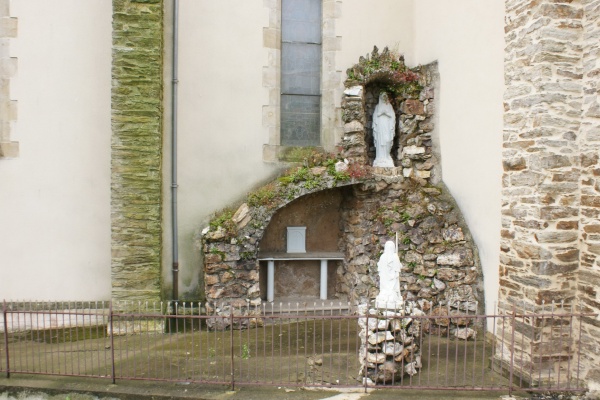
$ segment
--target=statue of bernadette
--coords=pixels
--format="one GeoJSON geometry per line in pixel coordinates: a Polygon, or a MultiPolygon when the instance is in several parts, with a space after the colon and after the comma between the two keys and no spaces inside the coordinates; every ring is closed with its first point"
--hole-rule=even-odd
{"type": "Polygon", "coordinates": [[[382,92],[379,97],[379,101],[374,110],[372,121],[374,142],[376,151],[376,157],[373,163],[373,167],[394,167],[394,163],[390,155],[395,134],[396,119],[394,110],[389,100],[387,92],[382,92]]]}
{"type": "Polygon", "coordinates": [[[400,292],[400,287],[399,276],[402,265],[397,254],[394,242],[387,241],[384,247],[384,251],[377,264],[379,277],[380,291],[375,302],[377,308],[388,308],[390,309],[399,308],[403,302],[400,292]]]}

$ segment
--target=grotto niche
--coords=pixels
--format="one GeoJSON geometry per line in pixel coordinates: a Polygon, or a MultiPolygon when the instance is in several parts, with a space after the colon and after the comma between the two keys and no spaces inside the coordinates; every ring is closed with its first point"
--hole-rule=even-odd
{"type": "MultiPolygon", "coordinates": [[[[458,207],[442,182],[434,124],[435,85],[438,78],[436,63],[409,69],[401,57],[385,48],[382,52],[376,48],[348,70],[341,110],[344,134],[337,155],[309,149],[298,150],[298,163],[276,180],[250,193],[244,203],[217,214],[203,231],[200,239],[204,260],[205,296],[209,312],[227,314],[230,308],[217,304],[230,304],[249,313],[268,299],[265,293],[265,253],[274,251],[284,256],[284,228],[291,225],[306,226],[306,242],[329,234],[327,248],[305,249],[339,254],[339,258],[327,266],[327,299],[348,301],[351,308],[372,303],[379,293],[377,262],[387,240],[397,241],[399,259],[403,266],[399,276],[401,294],[406,304],[427,314],[442,315],[483,310],[482,273],[476,247],[458,207]],[[396,115],[395,133],[390,154],[394,167],[372,167],[376,154],[373,136],[372,115],[382,92],[387,93],[396,115]],[[322,202],[335,217],[330,222],[334,226],[316,225],[309,219],[287,221],[280,216],[293,208],[309,210],[322,202]]],[[[318,276],[304,262],[305,283],[317,284],[318,276]]],[[[318,288],[305,287],[302,296],[320,300],[318,288]]],[[[274,288],[274,299],[289,297],[274,288]]],[[[451,317],[448,324],[436,329],[451,329],[451,317]]],[[[293,269],[290,262],[284,268],[293,269]]]]}

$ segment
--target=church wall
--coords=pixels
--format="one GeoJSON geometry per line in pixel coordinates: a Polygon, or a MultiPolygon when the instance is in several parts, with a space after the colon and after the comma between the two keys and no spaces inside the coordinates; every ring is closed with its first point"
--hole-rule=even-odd
{"type": "MultiPolygon", "coordinates": [[[[216,2],[209,0],[180,0],[179,83],[179,190],[179,226],[180,294],[197,300],[202,285],[200,281],[202,261],[196,242],[197,234],[206,224],[211,214],[237,201],[254,188],[271,179],[287,165],[264,156],[263,146],[271,144],[278,114],[270,112],[270,104],[278,104],[280,91],[276,88],[278,77],[276,71],[280,56],[277,48],[278,2],[271,0],[229,0],[216,2]]],[[[379,0],[376,8],[369,2],[354,0],[324,1],[324,43],[323,110],[322,130],[327,131],[325,147],[331,152],[341,137],[340,105],[346,68],[354,64],[359,56],[371,51],[373,45],[398,47],[401,52],[411,52],[411,1],[379,0]]],[[[165,251],[163,255],[163,286],[171,287],[171,258],[169,232],[165,224],[165,251]]],[[[165,138],[165,167],[169,161],[169,139],[165,138]]],[[[168,215],[169,192],[164,191],[165,206],[164,215],[168,215]]],[[[165,41],[165,54],[170,57],[170,38],[165,41]]],[[[165,169],[165,189],[170,185],[170,173],[165,169]]],[[[166,70],[165,84],[171,79],[166,70]]],[[[171,2],[165,2],[168,13],[171,2]]],[[[169,112],[168,99],[164,107],[169,112]]]]}
{"type": "Polygon", "coordinates": [[[431,138],[439,140],[434,147],[441,149],[442,178],[461,210],[479,250],[484,277],[486,309],[490,314],[497,299],[501,192],[502,111],[504,40],[504,0],[454,0],[450,2],[435,0],[420,0],[415,2],[414,27],[414,57],[410,64],[427,64],[437,59],[440,79],[436,93],[438,106],[436,128],[431,138]]]}
{"type": "MultiPolygon", "coordinates": [[[[488,289],[487,306],[492,307],[497,297],[497,267],[500,224],[501,124],[503,33],[503,1],[497,0],[491,6],[465,0],[448,5],[437,1],[420,2],[389,0],[379,0],[377,4],[356,0],[324,2],[324,16],[331,39],[326,51],[334,51],[335,57],[325,56],[324,62],[334,61],[332,78],[340,83],[333,95],[334,107],[323,121],[323,129],[333,130],[335,143],[341,138],[340,107],[342,83],[347,68],[376,45],[382,48],[387,45],[405,55],[408,66],[440,60],[440,136],[444,179],[464,213],[481,253],[488,289]],[[467,18],[474,7],[482,18],[467,18]]],[[[218,2],[182,0],[180,4],[179,117],[179,160],[180,270],[182,291],[197,295],[196,287],[201,287],[197,267],[202,263],[194,238],[210,214],[239,199],[253,188],[273,177],[283,166],[279,163],[266,164],[262,146],[271,143],[278,113],[271,114],[266,104],[278,103],[276,84],[279,52],[272,36],[277,36],[277,1],[218,2]],[[228,137],[217,132],[229,132],[228,137]]],[[[170,287],[170,268],[163,268],[163,281],[170,287]]],[[[170,250],[163,255],[163,265],[170,265],[170,250]]]]}
{"type": "Polygon", "coordinates": [[[355,64],[359,56],[368,54],[376,44],[382,50],[386,45],[389,49],[405,55],[407,65],[414,66],[414,34],[415,24],[414,11],[415,7],[413,0],[378,0],[370,2],[365,2],[361,0],[342,0],[341,17],[336,23],[337,30],[336,34],[340,36],[342,48],[337,57],[337,64],[343,72],[355,64]]]}
{"type": "MultiPolygon", "coordinates": [[[[223,1],[201,0],[180,0],[179,63],[178,190],[180,288],[181,298],[198,299],[202,263],[199,250],[195,244],[195,236],[207,221],[210,214],[225,207],[243,196],[255,186],[273,176],[277,169],[275,165],[263,163],[262,148],[266,140],[262,128],[262,106],[269,101],[262,82],[263,66],[267,64],[266,53],[263,47],[263,27],[268,24],[268,10],[263,5],[263,0],[227,0],[223,1]]],[[[165,253],[163,259],[163,286],[171,287],[171,272],[170,231],[165,229],[165,253]]],[[[166,161],[164,171],[166,189],[170,186],[169,165],[166,161]]],[[[170,203],[170,191],[164,190],[165,206],[170,203]]],[[[166,143],[164,153],[169,158],[170,144],[166,143]]],[[[170,44],[167,40],[165,53],[170,57],[170,44]]],[[[165,216],[171,212],[166,207],[165,216]]],[[[170,76],[165,76],[165,81],[170,80],[170,76]]],[[[164,108],[170,108],[167,101],[164,108]]]]}
{"type": "Polygon", "coordinates": [[[15,37],[10,39],[10,56],[16,58],[16,71],[11,79],[10,98],[18,102],[18,112],[12,124],[11,141],[19,141],[19,157],[0,160],[0,297],[8,299],[85,300],[110,299],[110,138],[111,2],[103,0],[19,0],[10,2],[10,15],[18,20],[15,37]]]}

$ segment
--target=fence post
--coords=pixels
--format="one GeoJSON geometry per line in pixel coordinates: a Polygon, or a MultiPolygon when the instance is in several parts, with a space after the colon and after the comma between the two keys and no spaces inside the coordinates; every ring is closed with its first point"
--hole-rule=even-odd
{"type": "Polygon", "coordinates": [[[3,314],[4,336],[4,341],[6,357],[6,368],[7,366],[6,377],[10,379],[10,366],[9,347],[8,334],[9,336],[8,327],[7,316],[8,312],[7,311],[6,300],[3,300],[3,314]]]}
{"type": "Polygon", "coordinates": [[[110,300],[109,305],[109,321],[110,343],[111,353],[112,383],[114,384],[116,383],[115,370],[116,370],[115,365],[114,341],[114,335],[113,312],[113,302],[114,301],[110,300]]]}
{"type": "Polygon", "coordinates": [[[233,305],[230,305],[231,329],[230,327],[231,335],[231,381],[232,391],[235,390],[234,369],[234,314],[233,305]]]}
{"type": "MultiPolygon", "coordinates": [[[[515,342],[515,334],[516,312],[515,305],[513,305],[512,310],[511,324],[512,330],[511,334],[510,357],[510,362],[509,385],[509,396],[513,395],[512,394],[513,388],[513,380],[514,364],[515,350],[514,346],[515,342]]],[[[520,350],[523,351],[523,349],[520,350]]]]}
{"type": "MultiPolygon", "coordinates": [[[[368,344],[369,321],[369,312],[368,303],[367,301],[366,315],[365,338],[365,350],[363,368],[363,373],[364,389],[366,394],[368,392],[367,387],[368,387],[367,382],[368,382],[367,367],[368,344]]],[[[362,338],[360,338],[361,340],[362,342],[362,338]]]]}

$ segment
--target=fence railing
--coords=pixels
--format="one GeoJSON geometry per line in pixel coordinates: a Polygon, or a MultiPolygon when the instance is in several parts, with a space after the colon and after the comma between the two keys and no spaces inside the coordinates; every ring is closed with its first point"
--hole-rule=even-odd
{"type": "Polygon", "coordinates": [[[579,350],[582,314],[562,306],[542,313],[510,312],[479,316],[476,306],[439,312],[441,308],[408,314],[369,310],[362,313],[347,303],[270,303],[255,307],[227,304],[207,309],[198,303],[86,302],[3,302],[0,324],[0,372],[9,377],[13,374],[34,374],[93,377],[113,380],[147,380],[250,385],[359,387],[371,385],[402,389],[485,390],[511,391],[520,387],[535,391],[575,391],[586,390],[580,379],[582,357],[579,350]]]}

